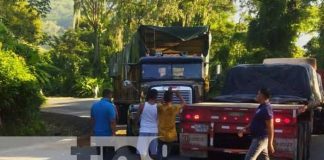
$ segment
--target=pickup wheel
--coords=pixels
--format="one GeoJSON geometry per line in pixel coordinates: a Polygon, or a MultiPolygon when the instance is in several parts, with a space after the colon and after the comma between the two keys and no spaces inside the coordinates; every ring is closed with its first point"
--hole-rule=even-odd
{"type": "Polygon", "coordinates": [[[298,123],[298,141],[297,152],[298,150],[297,157],[298,155],[297,159],[300,160],[308,160],[310,156],[310,149],[311,131],[311,123],[307,121],[303,121],[303,122],[298,123]]]}
{"type": "Polygon", "coordinates": [[[323,134],[324,132],[324,112],[322,106],[321,108],[314,110],[314,115],[313,118],[314,116],[313,120],[314,118],[313,122],[314,120],[313,125],[313,133],[316,134],[323,134]]]}
{"type": "Polygon", "coordinates": [[[312,123],[309,122],[305,124],[307,125],[305,126],[306,130],[305,135],[306,133],[306,137],[305,152],[305,158],[306,160],[310,159],[310,147],[311,139],[312,127],[312,123]]]}
{"type": "Polygon", "coordinates": [[[304,134],[305,136],[304,132],[305,134],[304,124],[302,123],[298,123],[298,138],[297,153],[297,160],[305,160],[304,157],[304,150],[305,138],[304,134]]]}

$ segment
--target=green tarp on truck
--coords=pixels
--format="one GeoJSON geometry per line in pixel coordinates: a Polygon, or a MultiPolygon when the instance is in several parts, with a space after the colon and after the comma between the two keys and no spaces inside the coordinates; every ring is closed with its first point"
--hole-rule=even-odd
{"type": "Polygon", "coordinates": [[[114,64],[113,66],[110,66],[110,70],[111,76],[115,76],[122,73],[122,67],[126,64],[134,64],[138,63],[139,59],[147,55],[164,54],[176,54],[197,55],[203,55],[205,58],[208,54],[211,38],[209,31],[209,27],[205,26],[197,27],[160,27],[156,26],[142,25],[138,29],[131,40],[129,44],[126,45],[122,52],[111,58],[111,65],[114,64]]]}

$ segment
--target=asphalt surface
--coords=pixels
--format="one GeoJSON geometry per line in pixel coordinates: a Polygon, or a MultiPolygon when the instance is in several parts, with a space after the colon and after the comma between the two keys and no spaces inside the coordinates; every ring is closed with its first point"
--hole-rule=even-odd
{"type": "Polygon", "coordinates": [[[81,98],[63,97],[51,97],[53,98],[48,98],[47,97],[46,102],[42,107],[42,111],[47,112],[63,114],[72,115],[80,117],[90,117],[90,112],[91,106],[94,102],[100,100],[97,98],[81,98]]]}
{"type": "MultiPolygon", "coordinates": [[[[49,98],[47,99],[47,103],[42,107],[42,111],[63,114],[72,115],[82,117],[89,117],[90,113],[91,104],[99,99],[89,98],[71,98],[67,97],[69,98],[49,98]]],[[[312,136],[311,149],[311,155],[310,160],[323,160],[324,158],[324,135],[314,135],[312,136]]],[[[228,157],[228,155],[223,155],[221,156],[217,155],[212,159],[216,158],[217,159],[221,157],[227,157],[224,159],[228,160],[233,159],[238,159],[238,157],[232,158],[234,157],[228,157]]],[[[185,160],[188,158],[177,156],[175,156],[170,159],[174,159],[185,160]]]]}

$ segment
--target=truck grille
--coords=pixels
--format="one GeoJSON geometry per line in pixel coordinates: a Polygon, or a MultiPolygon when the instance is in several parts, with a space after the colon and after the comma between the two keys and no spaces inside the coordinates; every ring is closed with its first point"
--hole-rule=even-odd
{"type": "MultiPolygon", "coordinates": [[[[178,90],[186,103],[188,104],[192,104],[192,89],[190,87],[184,86],[177,86],[177,88],[173,90],[178,90]]],[[[164,92],[167,91],[169,86],[160,86],[158,87],[154,87],[151,89],[156,89],[158,92],[158,101],[162,102],[163,100],[164,92]]],[[[180,99],[173,95],[173,103],[176,104],[180,104],[180,99]]],[[[180,121],[180,117],[178,116],[176,116],[176,123],[178,124],[180,121]]]]}
{"type": "MultiPolygon", "coordinates": [[[[179,90],[180,94],[184,99],[187,104],[192,104],[192,89],[190,87],[184,86],[178,86],[176,90],[179,90]]],[[[169,88],[166,86],[162,87],[153,87],[154,90],[155,88],[158,92],[158,100],[162,102],[163,100],[163,98],[164,92],[169,88]]],[[[180,103],[180,99],[178,98],[174,95],[173,96],[173,101],[175,104],[179,104],[180,103]]]]}

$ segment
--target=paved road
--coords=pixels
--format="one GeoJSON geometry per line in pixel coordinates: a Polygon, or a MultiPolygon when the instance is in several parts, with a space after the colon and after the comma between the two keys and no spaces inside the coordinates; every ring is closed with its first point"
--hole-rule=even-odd
{"type": "Polygon", "coordinates": [[[100,99],[90,98],[82,98],[62,97],[53,97],[51,98],[47,98],[46,102],[42,107],[42,111],[46,112],[50,112],[55,113],[72,115],[82,117],[90,117],[90,110],[91,106],[94,102],[99,100],[100,99]]]}
{"type": "Polygon", "coordinates": [[[324,135],[314,135],[312,136],[311,145],[311,155],[310,160],[324,160],[324,135]]]}
{"type": "MultiPolygon", "coordinates": [[[[42,111],[48,112],[52,112],[56,113],[73,115],[83,117],[89,117],[89,111],[92,103],[99,99],[89,98],[81,98],[83,99],[77,98],[48,98],[47,103],[43,106],[42,111]]],[[[324,135],[313,135],[312,139],[311,152],[311,156],[310,160],[323,160],[324,158],[324,149],[323,151],[324,145],[324,135]]],[[[185,160],[186,158],[175,157],[175,159],[181,159],[185,160]]]]}

